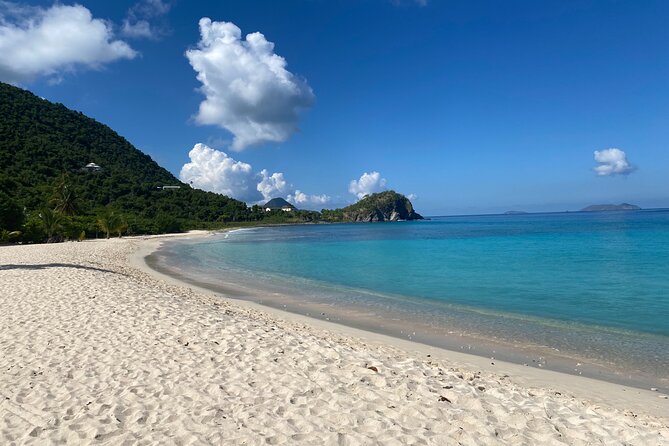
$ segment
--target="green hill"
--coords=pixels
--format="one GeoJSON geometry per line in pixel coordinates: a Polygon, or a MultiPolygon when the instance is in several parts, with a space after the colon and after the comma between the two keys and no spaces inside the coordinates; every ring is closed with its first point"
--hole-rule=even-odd
{"type": "Polygon", "coordinates": [[[415,220],[424,219],[421,215],[415,212],[409,199],[403,195],[392,190],[368,195],[356,203],[345,208],[334,210],[322,210],[322,219],[330,221],[365,222],[399,221],[400,220],[415,220]]]}
{"type": "Polygon", "coordinates": [[[197,228],[218,228],[231,222],[294,223],[323,220],[328,222],[407,220],[423,218],[415,212],[408,198],[391,191],[371,195],[346,208],[319,212],[299,210],[290,213],[277,210],[266,212],[259,206],[248,207],[245,203],[222,195],[194,189],[183,183],[107,126],[62,105],[43,100],[28,91],[0,82],[0,242],[9,240],[27,242],[94,237],[110,233],[136,234],[174,232],[197,228]]]}
{"type": "Polygon", "coordinates": [[[280,197],[276,198],[273,198],[261,207],[264,209],[281,210],[288,208],[295,210],[295,206],[284,199],[280,197]]]}
{"type": "Polygon", "coordinates": [[[193,189],[180,181],[145,154],[135,148],[126,140],[108,127],[78,112],[40,98],[29,92],[0,82],[0,215],[0,229],[17,229],[16,218],[11,218],[11,210],[17,207],[29,213],[49,205],[57,185],[64,180],[69,190],[76,198],[80,223],[87,232],[96,232],[94,216],[112,209],[127,218],[130,231],[136,233],[153,233],[198,227],[203,223],[247,220],[256,218],[244,203],[225,196],[193,189]],[[99,171],[88,171],[83,167],[92,162],[102,167],[99,171]],[[157,188],[166,185],[177,185],[179,189],[165,190],[157,188]]]}

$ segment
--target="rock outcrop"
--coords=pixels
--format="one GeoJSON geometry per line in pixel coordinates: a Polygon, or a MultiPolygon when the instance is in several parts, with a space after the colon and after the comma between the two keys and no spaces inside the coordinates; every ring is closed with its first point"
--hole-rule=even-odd
{"type": "Polygon", "coordinates": [[[364,222],[398,221],[403,220],[419,220],[424,218],[420,214],[416,213],[410,200],[405,196],[394,191],[386,191],[384,192],[372,194],[365,197],[353,205],[341,209],[343,221],[364,222]]]}

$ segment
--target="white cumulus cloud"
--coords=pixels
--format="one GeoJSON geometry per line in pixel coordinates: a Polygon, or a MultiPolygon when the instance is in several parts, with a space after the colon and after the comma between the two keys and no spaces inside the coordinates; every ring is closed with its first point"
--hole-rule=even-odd
{"type": "Polygon", "coordinates": [[[290,193],[290,187],[283,174],[278,172],[270,175],[266,169],[264,169],[258,174],[261,180],[257,185],[257,190],[262,194],[263,198],[267,201],[275,197],[281,197],[290,193]]]}
{"type": "Polygon", "coordinates": [[[617,148],[610,148],[599,151],[594,151],[594,159],[599,165],[593,168],[598,176],[627,175],[636,169],[630,164],[624,151],[617,148]]]}
{"type": "Polygon", "coordinates": [[[326,195],[310,195],[302,192],[287,181],[281,171],[270,174],[266,168],[256,173],[250,164],[235,160],[225,153],[211,148],[204,144],[197,143],[189,153],[190,162],[182,167],[179,177],[181,181],[191,184],[195,188],[223,194],[251,204],[262,204],[276,197],[283,197],[299,207],[311,207],[324,204],[330,201],[330,197],[326,195]]]}
{"type": "Polygon", "coordinates": [[[39,76],[49,76],[57,79],[65,72],[74,71],[79,68],[100,69],[104,64],[120,59],[132,59],[138,54],[124,41],[114,39],[112,26],[104,20],[94,18],[88,9],[80,5],[68,6],[57,3],[48,8],[24,6],[8,2],[0,2],[0,79],[13,84],[31,80],[39,76]]]}
{"type": "Polygon", "coordinates": [[[247,202],[254,202],[263,198],[256,188],[256,176],[250,164],[235,160],[223,152],[213,149],[198,142],[189,153],[190,162],[182,167],[179,177],[184,183],[190,183],[193,187],[212,192],[216,192],[247,202]]]}
{"type": "Polygon", "coordinates": [[[284,174],[280,172],[276,172],[270,175],[265,168],[258,175],[260,181],[257,186],[257,190],[262,194],[264,201],[268,201],[273,198],[278,197],[285,197],[286,200],[298,206],[302,206],[311,207],[324,204],[330,201],[330,197],[324,194],[320,195],[309,195],[297,189],[285,179],[284,174]]]}
{"type": "Polygon", "coordinates": [[[274,53],[274,44],[266,40],[265,36],[258,32],[248,34],[243,40],[240,28],[229,22],[214,22],[208,18],[202,18],[199,22],[201,38],[197,47],[186,52],[186,56],[202,84],[201,92],[206,96],[195,118],[197,123],[205,125],[216,125],[230,131],[234,136],[231,148],[238,151],[252,145],[286,141],[297,129],[299,112],[313,104],[314,95],[307,83],[286,70],[286,59],[274,53]]]}
{"type": "Polygon", "coordinates": [[[323,194],[319,195],[310,195],[302,192],[297,188],[293,193],[288,195],[286,199],[296,205],[306,205],[307,207],[311,207],[325,204],[331,201],[331,197],[327,195],[323,194]]]}
{"type": "Polygon", "coordinates": [[[380,172],[374,171],[369,173],[365,172],[358,180],[350,180],[348,191],[355,195],[360,199],[369,194],[379,192],[385,189],[387,181],[385,178],[382,178],[380,172]]]}

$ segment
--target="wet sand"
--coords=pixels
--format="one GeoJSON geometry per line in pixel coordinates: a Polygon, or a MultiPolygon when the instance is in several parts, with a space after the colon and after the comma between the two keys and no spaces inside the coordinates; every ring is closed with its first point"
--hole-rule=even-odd
{"type": "Polygon", "coordinates": [[[657,388],[661,393],[669,394],[669,360],[666,338],[621,332],[607,333],[600,328],[593,328],[577,324],[554,326],[556,322],[518,315],[479,311],[424,299],[386,294],[380,295],[357,289],[335,288],[311,282],[307,284],[278,277],[268,280],[266,276],[228,271],[220,272],[205,265],[201,269],[179,255],[176,244],[215,243],[228,235],[215,233],[208,236],[173,240],[148,254],[143,260],[151,269],[167,277],[231,298],[253,302],[291,313],[446,349],[527,366],[587,377],[642,389],[657,388]],[[649,344],[655,346],[656,352],[648,355],[649,344]],[[635,344],[639,336],[643,336],[644,345],[635,344]]]}

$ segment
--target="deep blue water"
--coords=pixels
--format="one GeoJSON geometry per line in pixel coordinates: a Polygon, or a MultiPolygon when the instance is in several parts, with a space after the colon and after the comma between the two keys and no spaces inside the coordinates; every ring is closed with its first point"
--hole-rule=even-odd
{"type": "Polygon", "coordinates": [[[389,311],[413,313],[436,324],[451,323],[465,327],[486,326],[482,331],[494,336],[497,330],[508,337],[527,336],[547,345],[559,338],[555,346],[597,351],[605,360],[608,355],[626,355],[625,349],[647,350],[640,353],[655,357],[663,366],[669,362],[665,356],[669,347],[669,210],[626,212],[541,214],[443,217],[427,221],[388,223],[285,226],[242,230],[192,243],[172,245],[169,249],[182,268],[213,277],[222,273],[240,280],[298,286],[305,297],[383,307],[389,311]],[[578,330],[585,330],[579,341],[569,338],[578,330]]]}

